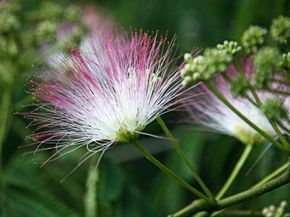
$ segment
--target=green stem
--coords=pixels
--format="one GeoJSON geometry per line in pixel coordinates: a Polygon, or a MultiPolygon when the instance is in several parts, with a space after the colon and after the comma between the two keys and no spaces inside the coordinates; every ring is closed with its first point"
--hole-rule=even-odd
{"type": "Polygon", "coordinates": [[[84,197],[85,217],[96,217],[98,216],[97,205],[98,198],[97,197],[97,185],[99,176],[98,171],[96,164],[97,164],[98,156],[94,156],[91,160],[90,162],[89,171],[88,169],[87,184],[86,191],[84,197]]]}
{"type": "Polygon", "coordinates": [[[181,148],[179,144],[174,137],[160,116],[159,118],[158,116],[157,121],[167,136],[170,140],[174,148],[179,156],[183,161],[189,169],[192,175],[204,191],[207,195],[209,198],[214,199],[214,197],[213,195],[206,185],[202,179],[193,167],[190,162],[186,155],[181,148]]]}
{"type": "Polygon", "coordinates": [[[277,125],[274,121],[270,120],[269,121],[270,123],[275,132],[278,136],[279,140],[281,141],[284,146],[284,148],[288,151],[290,150],[290,146],[288,142],[283,135],[280,130],[277,126],[277,125]]]}
{"type": "Polygon", "coordinates": [[[232,196],[231,196],[219,201],[218,206],[220,208],[226,208],[252,199],[269,192],[287,184],[290,182],[290,174],[288,170],[287,172],[280,176],[262,185],[252,188],[232,196]]]}
{"type": "Polygon", "coordinates": [[[192,217],[210,217],[210,213],[206,212],[200,212],[196,214],[192,217]]]}
{"type": "Polygon", "coordinates": [[[217,195],[216,198],[216,200],[220,200],[228,190],[229,189],[236,178],[241,169],[246,161],[251,151],[253,146],[251,145],[246,145],[242,154],[235,166],[229,177],[224,185],[217,195]]]}
{"type": "MultiPolygon", "coordinates": [[[[277,125],[282,129],[289,134],[290,134],[290,129],[289,129],[284,125],[285,124],[280,121],[276,121],[277,125]]],[[[290,121],[289,122],[290,124],[290,121]]]]}
{"type": "Polygon", "coordinates": [[[278,142],[271,136],[269,135],[255,124],[251,121],[238,110],[225,98],[213,84],[209,81],[205,81],[205,83],[213,94],[214,94],[230,109],[238,116],[250,126],[260,134],[266,139],[274,144],[279,148],[283,150],[284,150],[283,146],[278,142]]]}
{"type": "Polygon", "coordinates": [[[0,116],[1,114],[0,121],[0,159],[1,161],[2,153],[2,148],[5,138],[7,122],[8,122],[9,112],[11,97],[11,93],[9,89],[8,87],[8,89],[4,91],[2,98],[0,110],[0,116]]]}
{"type": "Polygon", "coordinates": [[[243,202],[248,201],[259,196],[281,187],[290,182],[290,170],[288,169],[284,174],[260,186],[254,187],[237,194],[220,200],[216,202],[215,206],[209,206],[207,202],[201,199],[202,200],[197,200],[181,210],[169,216],[172,217],[184,217],[189,215],[190,214],[199,213],[197,212],[207,211],[212,212],[221,210],[243,202]]]}
{"type": "Polygon", "coordinates": [[[196,200],[191,203],[191,204],[187,206],[175,213],[168,216],[169,217],[182,217],[189,216],[191,214],[196,214],[200,212],[206,211],[210,211],[215,209],[211,206],[205,201],[201,199],[200,200],[196,200]]]}
{"type": "Polygon", "coordinates": [[[149,152],[145,149],[144,149],[142,145],[141,145],[136,141],[134,140],[130,142],[147,158],[147,159],[161,170],[165,173],[173,178],[181,185],[187,189],[200,198],[204,199],[208,203],[212,204],[212,201],[208,199],[205,195],[193,187],[183,179],[175,174],[175,173],[164,165],[159,161],[149,152]]]}
{"type": "Polygon", "coordinates": [[[9,114],[11,98],[11,88],[6,88],[3,93],[0,108],[0,208],[3,207],[4,199],[4,192],[3,194],[4,188],[3,178],[2,165],[2,152],[3,146],[5,139],[6,134],[8,129],[7,128],[9,117],[10,116],[9,114]]]}
{"type": "Polygon", "coordinates": [[[260,211],[242,210],[231,210],[233,211],[229,211],[223,212],[220,214],[215,215],[215,216],[228,217],[263,217],[262,213],[260,211]]]}
{"type": "Polygon", "coordinates": [[[266,183],[274,178],[280,174],[284,171],[286,170],[289,165],[289,162],[288,162],[284,164],[270,174],[268,175],[256,184],[254,187],[260,186],[266,183]]]}

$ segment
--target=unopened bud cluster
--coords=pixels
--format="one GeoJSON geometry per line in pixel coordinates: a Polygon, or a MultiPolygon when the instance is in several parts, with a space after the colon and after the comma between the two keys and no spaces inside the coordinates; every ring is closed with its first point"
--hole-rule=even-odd
{"type": "Polygon", "coordinates": [[[224,44],[219,44],[217,45],[217,49],[220,50],[227,52],[229,55],[233,55],[239,53],[242,49],[242,48],[237,42],[233,41],[227,41],[227,40],[222,43],[224,44]]]}
{"type": "Polygon", "coordinates": [[[213,78],[216,74],[226,72],[229,68],[229,66],[234,67],[237,72],[236,76],[232,77],[230,82],[233,95],[236,96],[245,96],[249,89],[249,83],[259,90],[271,91],[273,81],[277,78],[283,81],[283,85],[289,86],[290,78],[290,53],[287,49],[287,44],[285,49],[282,47],[287,43],[290,38],[290,18],[281,16],[273,20],[270,30],[257,26],[251,26],[245,30],[241,37],[240,41],[241,45],[237,42],[233,41],[225,41],[217,45],[216,48],[206,48],[203,53],[195,57],[188,54],[185,55],[185,61],[186,63],[181,73],[183,78],[183,85],[192,85],[199,81],[205,81],[213,78]],[[246,59],[251,65],[251,76],[248,76],[242,64],[246,59]]]}
{"type": "Polygon", "coordinates": [[[280,69],[279,68],[280,64],[282,60],[282,57],[277,48],[271,47],[265,47],[261,49],[260,49],[254,57],[254,67],[255,71],[254,78],[254,83],[257,88],[265,88],[268,86],[269,82],[273,77],[275,72],[280,69]]]}
{"type": "Polygon", "coordinates": [[[290,26],[290,19],[289,17],[285,17],[281,16],[276,19],[273,20],[272,25],[270,30],[271,36],[273,39],[275,41],[279,43],[285,43],[289,42],[290,38],[290,30],[289,32],[290,26]]]}
{"type": "Polygon", "coordinates": [[[243,34],[241,40],[242,45],[245,50],[246,53],[255,53],[258,49],[265,41],[265,37],[267,33],[267,30],[258,26],[250,26],[243,34]]]}
{"type": "Polygon", "coordinates": [[[270,206],[263,209],[262,211],[262,215],[266,217],[290,217],[290,213],[286,213],[285,211],[286,205],[287,207],[287,203],[286,201],[282,201],[279,206],[280,207],[275,207],[274,205],[270,205],[270,206]]]}
{"type": "MultiPolygon", "coordinates": [[[[186,66],[182,69],[181,74],[184,78],[183,83],[185,85],[193,84],[193,83],[210,79],[217,73],[221,73],[225,72],[228,66],[232,60],[232,55],[230,51],[230,47],[224,46],[219,46],[219,48],[211,48],[205,50],[203,55],[193,57],[189,54],[185,55],[186,66]]],[[[236,53],[237,49],[232,48],[232,53],[236,53]]]]}
{"type": "MultiPolygon", "coordinates": [[[[224,131],[234,136],[245,144],[252,144],[261,143],[264,139],[261,135],[243,122],[236,121],[236,116],[232,117],[228,113],[224,107],[230,107],[228,102],[238,110],[244,113],[250,120],[257,121],[257,126],[261,127],[266,132],[276,137],[272,127],[277,125],[276,129],[281,130],[281,136],[280,140],[285,143],[282,136],[288,136],[290,131],[289,127],[290,119],[289,115],[290,83],[290,58],[289,45],[287,44],[290,32],[290,26],[288,27],[289,18],[280,17],[274,20],[270,30],[256,26],[250,26],[241,36],[240,43],[233,41],[225,41],[217,45],[216,48],[206,48],[202,54],[195,57],[189,54],[185,55],[185,65],[181,72],[183,79],[183,85],[192,85],[198,82],[202,82],[210,88],[207,90],[213,92],[216,96],[223,95],[225,99],[219,98],[221,101],[215,102],[216,98],[212,98],[212,102],[208,110],[203,103],[195,108],[216,124],[211,124],[227,130],[224,131]],[[223,120],[230,119],[225,122],[231,122],[230,127],[224,124],[223,120]],[[224,104],[220,104],[222,100],[224,104]]],[[[280,215],[273,213],[282,209],[281,207],[269,214],[272,209],[265,209],[268,217],[277,217],[280,215]]],[[[209,125],[206,121],[203,125],[209,125]]]]}

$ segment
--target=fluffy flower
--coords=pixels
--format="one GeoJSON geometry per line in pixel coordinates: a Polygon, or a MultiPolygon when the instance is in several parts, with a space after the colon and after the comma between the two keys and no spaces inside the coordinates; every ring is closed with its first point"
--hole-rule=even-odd
{"type": "Polygon", "coordinates": [[[145,126],[177,103],[176,98],[181,95],[183,91],[180,83],[179,68],[172,67],[171,53],[173,46],[173,42],[167,44],[164,39],[157,41],[157,36],[151,37],[146,34],[133,33],[132,35],[121,34],[117,36],[96,36],[98,41],[102,38],[103,42],[101,48],[99,43],[95,47],[95,40],[91,39],[88,44],[90,48],[88,54],[83,50],[74,52],[64,60],[59,69],[53,68],[39,77],[39,81],[34,82],[33,94],[40,102],[37,108],[26,116],[38,127],[34,137],[40,143],[37,150],[42,150],[41,146],[45,144],[53,144],[60,152],[68,147],[76,149],[85,145],[90,152],[106,151],[114,142],[124,142],[133,139],[141,133],[145,126]]]}
{"type": "MultiPolygon", "coordinates": [[[[205,85],[201,84],[199,87],[200,97],[195,97],[194,101],[190,101],[187,106],[189,112],[194,121],[217,132],[235,137],[245,144],[251,144],[259,142],[263,139],[258,133],[218,99],[205,85]]],[[[247,99],[239,97],[234,97],[231,91],[231,87],[228,81],[224,79],[220,74],[213,79],[213,83],[229,102],[241,112],[245,116],[255,124],[269,134],[275,135],[274,131],[268,120],[259,108],[247,99]]],[[[253,71],[253,67],[250,60],[246,60],[241,64],[248,78],[251,78],[253,71]]],[[[232,64],[227,70],[228,75],[233,77],[237,74],[237,70],[232,64]]],[[[259,91],[257,93],[262,101],[269,97],[273,97],[274,95],[259,91]]],[[[285,101],[285,106],[289,105],[289,96],[285,101]]]]}

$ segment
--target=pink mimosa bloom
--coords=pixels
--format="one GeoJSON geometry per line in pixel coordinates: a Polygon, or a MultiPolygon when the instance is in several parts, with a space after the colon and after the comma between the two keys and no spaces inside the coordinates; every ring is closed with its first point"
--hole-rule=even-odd
{"type": "Polygon", "coordinates": [[[151,37],[142,33],[135,33],[130,35],[125,34],[101,36],[96,36],[98,42],[101,37],[103,44],[96,43],[93,37],[87,43],[89,52],[83,49],[74,51],[71,55],[65,58],[61,68],[57,69],[54,67],[40,76],[40,81],[34,82],[33,94],[40,102],[38,108],[27,115],[38,128],[34,136],[40,143],[37,150],[41,150],[41,144],[52,144],[61,151],[67,148],[78,148],[84,146],[92,153],[107,150],[113,143],[128,141],[135,138],[143,130],[146,125],[176,105],[179,100],[174,100],[184,92],[180,83],[180,67],[174,69],[171,54],[173,47],[173,42],[167,44],[165,39],[157,40],[157,36],[151,37]]]}
{"type": "MultiPolygon", "coordinates": [[[[195,100],[186,103],[190,115],[195,122],[204,126],[214,131],[236,137],[238,139],[244,143],[250,144],[260,142],[262,138],[254,129],[245,122],[214,95],[204,84],[200,84],[199,87],[200,96],[193,99],[195,100]]],[[[230,84],[223,76],[219,75],[213,79],[213,83],[229,102],[251,121],[269,134],[275,136],[274,130],[266,117],[258,107],[246,98],[238,97],[234,97],[231,92],[230,84]]],[[[250,59],[247,59],[240,63],[246,75],[250,80],[253,73],[253,66],[250,59]]],[[[279,97],[283,97],[260,91],[256,91],[259,97],[263,102],[266,98],[279,97]]],[[[234,77],[238,73],[234,65],[230,65],[227,70],[227,72],[230,77],[234,77]]],[[[289,96],[285,100],[285,106],[289,105],[289,96]]],[[[252,98],[251,93],[247,94],[252,98]]],[[[289,124],[285,123],[289,129],[289,124]]]]}

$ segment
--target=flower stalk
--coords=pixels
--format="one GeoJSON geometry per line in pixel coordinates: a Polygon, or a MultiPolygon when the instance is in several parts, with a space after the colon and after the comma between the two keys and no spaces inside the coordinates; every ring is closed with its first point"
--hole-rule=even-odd
{"type": "Polygon", "coordinates": [[[152,163],[165,173],[176,180],[177,182],[185,188],[187,189],[195,195],[201,198],[209,204],[213,204],[213,202],[206,196],[198,190],[190,185],[190,184],[183,179],[177,175],[171,170],[163,164],[158,160],[149,152],[141,145],[135,140],[134,140],[130,143],[134,146],[152,163]]]}
{"type": "Polygon", "coordinates": [[[260,186],[266,183],[274,178],[283,172],[288,168],[289,164],[289,162],[288,162],[284,164],[268,175],[256,184],[254,187],[260,186]]]}
{"type": "Polygon", "coordinates": [[[250,154],[253,147],[252,145],[245,145],[244,151],[243,152],[236,164],[229,177],[222,188],[219,192],[216,197],[216,200],[220,200],[225,194],[229,189],[233,183],[239,173],[241,169],[245,163],[250,154]]]}
{"type": "Polygon", "coordinates": [[[210,199],[214,199],[214,197],[213,195],[207,186],[197,172],[193,167],[190,162],[186,155],[181,148],[179,144],[174,137],[170,131],[161,117],[158,117],[157,120],[162,129],[170,140],[175,150],[179,156],[183,161],[186,165],[190,171],[195,180],[196,180],[206,194],[210,199]]]}
{"type": "Polygon", "coordinates": [[[100,156],[94,156],[90,161],[89,169],[88,171],[87,182],[86,191],[84,197],[85,217],[97,217],[98,215],[98,205],[97,200],[98,202],[97,191],[97,187],[99,180],[99,175],[97,165],[98,157],[100,156]]]}
{"type": "Polygon", "coordinates": [[[0,207],[3,207],[4,199],[4,193],[2,193],[4,189],[4,185],[3,181],[4,177],[3,178],[2,163],[2,151],[5,138],[7,131],[7,127],[9,118],[9,114],[11,98],[12,93],[11,92],[11,88],[8,87],[6,90],[4,90],[2,97],[0,111],[0,145],[0,193],[0,207]]]}

